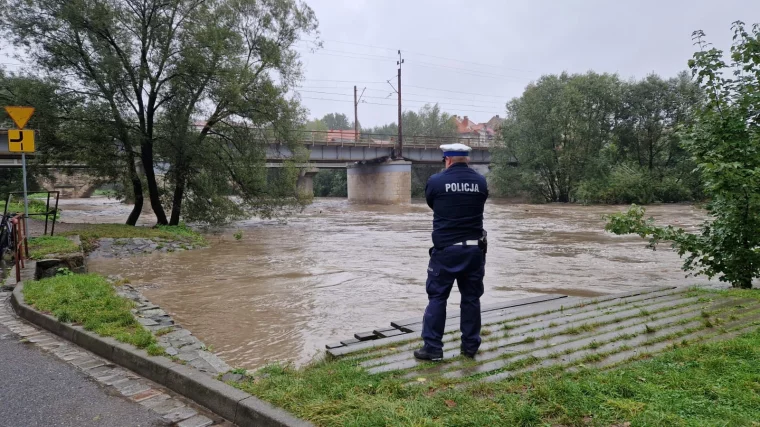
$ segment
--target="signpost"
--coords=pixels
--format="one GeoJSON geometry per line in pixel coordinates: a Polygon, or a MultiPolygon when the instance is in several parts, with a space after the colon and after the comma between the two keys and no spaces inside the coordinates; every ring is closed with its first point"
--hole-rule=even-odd
{"type": "Polygon", "coordinates": [[[27,230],[28,206],[27,183],[26,158],[26,153],[32,153],[35,151],[34,138],[34,131],[23,129],[35,111],[33,107],[6,106],[5,110],[19,129],[8,129],[8,143],[10,152],[20,152],[22,156],[23,182],[24,202],[24,229],[27,230]]]}

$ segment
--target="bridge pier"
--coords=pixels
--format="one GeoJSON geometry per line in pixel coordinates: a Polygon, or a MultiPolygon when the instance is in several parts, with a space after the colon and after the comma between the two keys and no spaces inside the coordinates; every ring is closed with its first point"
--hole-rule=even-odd
{"type": "Polygon", "coordinates": [[[411,203],[411,161],[387,161],[380,163],[360,164],[348,165],[347,170],[347,189],[349,201],[378,204],[398,204],[411,203]]]}
{"type": "Polygon", "coordinates": [[[64,199],[71,198],[89,198],[101,182],[99,178],[89,174],[82,170],[51,169],[48,176],[44,176],[38,177],[38,182],[43,189],[47,191],[60,191],[60,197],[64,199]]]}
{"type": "Polygon", "coordinates": [[[319,170],[315,168],[308,168],[310,169],[305,169],[300,172],[299,177],[297,181],[297,189],[299,193],[306,194],[313,196],[314,192],[314,184],[313,186],[314,177],[318,172],[319,170]]]}

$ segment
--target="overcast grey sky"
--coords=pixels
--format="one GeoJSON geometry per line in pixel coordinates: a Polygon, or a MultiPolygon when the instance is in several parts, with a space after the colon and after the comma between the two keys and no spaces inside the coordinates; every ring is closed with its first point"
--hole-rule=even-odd
{"type": "Polygon", "coordinates": [[[444,110],[452,114],[466,115],[477,121],[486,121],[495,114],[505,115],[504,103],[521,94],[526,84],[544,74],[589,71],[617,73],[624,78],[641,78],[653,72],[669,78],[685,68],[695,49],[690,38],[693,30],[702,29],[717,47],[728,50],[731,40],[731,23],[736,20],[752,23],[760,22],[760,0],[640,0],[636,1],[596,0],[539,0],[529,1],[495,0],[306,0],[317,15],[323,48],[310,54],[307,42],[300,43],[306,79],[301,90],[302,102],[310,111],[310,117],[318,117],[331,112],[341,112],[353,119],[353,86],[366,87],[365,104],[359,105],[359,120],[362,126],[374,126],[396,121],[395,97],[384,99],[393,89],[384,81],[390,79],[396,85],[396,49],[401,49],[405,62],[402,70],[404,109],[418,110],[425,102],[439,102],[444,110]]]}
{"type": "MultiPolygon", "coordinates": [[[[303,53],[305,79],[300,90],[302,102],[310,111],[310,118],[322,117],[325,113],[340,112],[353,119],[353,84],[366,89],[359,111],[359,120],[364,128],[393,122],[397,120],[396,98],[386,80],[396,84],[396,50],[401,49],[404,60],[403,73],[404,109],[417,110],[426,103],[439,102],[443,110],[481,122],[497,114],[504,116],[506,101],[521,94],[527,84],[544,74],[589,71],[617,73],[624,78],[642,78],[653,72],[669,78],[685,68],[695,49],[690,36],[694,30],[703,29],[716,47],[728,50],[731,42],[731,23],[739,19],[749,24],[760,22],[760,0],[541,0],[306,0],[316,13],[323,47],[312,54],[309,41],[299,42],[297,49],[303,53]]],[[[0,51],[0,61],[12,71],[20,69],[12,47],[4,46],[0,51]]]]}

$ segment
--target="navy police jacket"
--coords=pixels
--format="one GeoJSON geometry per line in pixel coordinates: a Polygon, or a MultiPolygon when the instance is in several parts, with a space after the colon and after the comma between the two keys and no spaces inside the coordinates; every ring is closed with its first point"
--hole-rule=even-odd
{"type": "Polygon", "coordinates": [[[442,172],[434,175],[428,180],[425,190],[425,194],[428,206],[433,210],[434,215],[432,239],[434,247],[440,248],[468,240],[475,240],[481,238],[483,234],[483,219],[484,205],[489,194],[485,177],[464,163],[455,163],[442,172]]]}

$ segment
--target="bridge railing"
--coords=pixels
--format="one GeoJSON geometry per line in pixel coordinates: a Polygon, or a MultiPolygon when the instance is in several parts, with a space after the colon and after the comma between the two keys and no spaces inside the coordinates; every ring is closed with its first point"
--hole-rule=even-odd
{"type": "MultiPolygon", "coordinates": [[[[395,146],[397,139],[397,135],[363,133],[359,133],[358,138],[354,131],[344,130],[340,131],[300,131],[297,136],[300,141],[308,145],[355,146],[390,147],[395,146]]],[[[403,135],[403,146],[406,147],[438,149],[440,145],[445,144],[461,143],[477,149],[486,149],[495,145],[494,138],[460,137],[417,135],[403,135]]]]}

